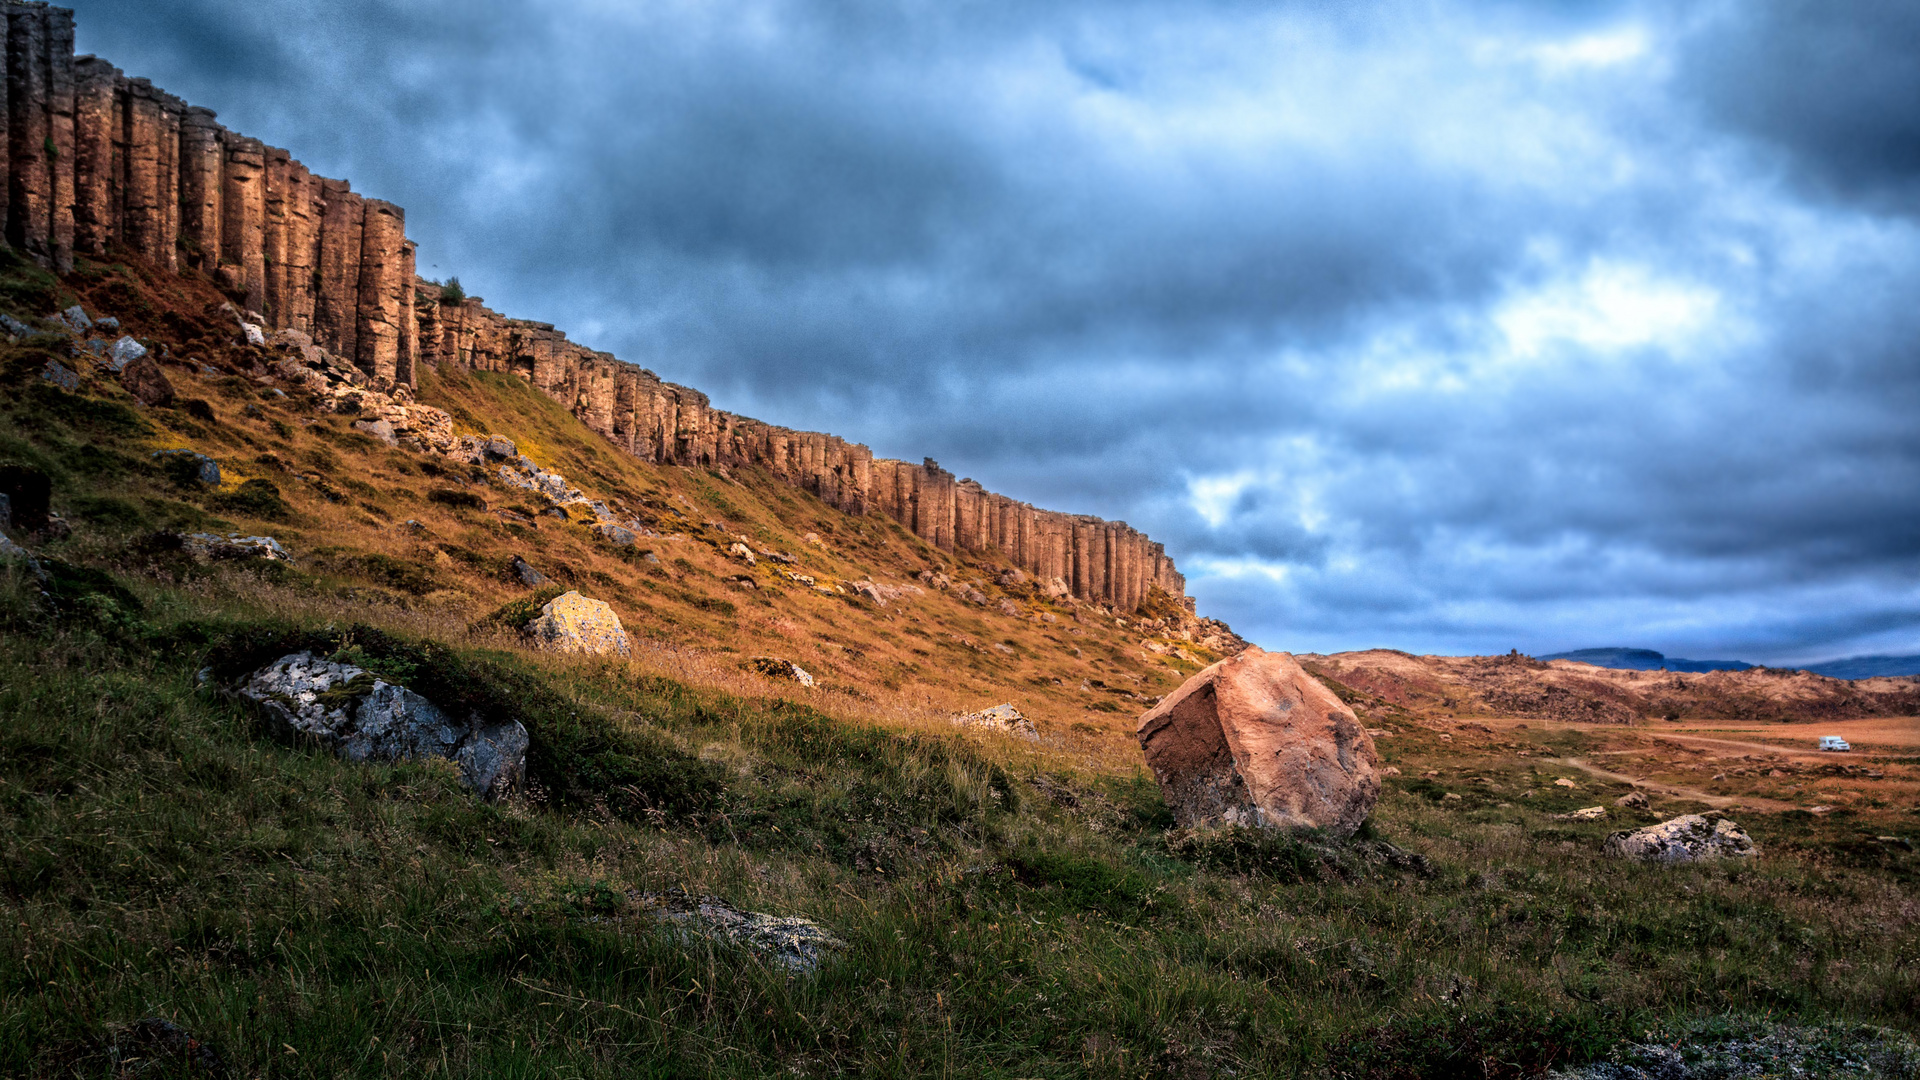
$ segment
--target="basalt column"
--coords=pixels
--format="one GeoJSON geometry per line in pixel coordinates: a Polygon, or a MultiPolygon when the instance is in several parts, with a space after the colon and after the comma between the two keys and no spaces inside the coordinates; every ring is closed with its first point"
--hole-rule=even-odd
{"type": "Polygon", "coordinates": [[[319,282],[315,316],[315,336],[320,344],[343,357],[357,357],[358,292],[361,263],[361,244],[365,208],[363,199],[351,190],[345,181],[322,179],[319,183],[323,205],[320,234],[319,282]]]}
{"type": "Polygon", "coordinates": [[[180,224],[180,243],[187,266],[212,274],[219,266],[222,249],[224,162],[223,130],[211,110],[189,106],[181,116],[179,186],[180,224]]]}
{"type": "Polygon", "coordinates": [[[292,162],[287,150],[269,146],[263,149],[263,235],[264,307],[259,309],[272,327],[289,327],[288,262],[289,231],[288,226],[292,162]]]}
{"type": "Polygon", "coordinates": [[[88,55],[75,61],[74,231],[76,251],[95,256],[105,255],[108,242],[119,237],[120,179],[115,167],[115,145],[120,139],[120,113],[116,106],[116,92],[122,74],[109,63],[88,55]]]}
{"type": "Polygon", "coordinates": [[[43,266],[52,264],[51,239],[52,182],[46,151],[51,142],[45,9],[11,4],[6,7],[7,36],[6,51],[7,70],[8,208],[5,230],[7,242],[43,266]]]}
{"type": "Polygon", "coordinates": [[[75,115],[74,25],[71,10],[48,8],[46,12],[46,36],[48,53],[50,142],[45,148],[50,157],[51,191],[51,247],[55,270],[64,273],[72,270],[74,249],[75,115]]]}
{"type": "Polygon", "coordinates": [[[265,145],[255,139],[231,135],[227,138],[223,172],[220,282],[229,291],[243,294],[245,308],[258,312],[265,306],[265,145]]]}
{"type": "Polygon", "coordinates": [[[396,368],[397,380],[411,386],[418,384],[418,367],[421,361],[416,294],[416,243],[403,239],[401,251],[401,288],[399,353],[396,368]]]}
{"type": "Polygon", "coordinates": [[[395,382],[397,377],[403,285],[401,274],[404,223],[401,208],[381,200],[365,200],[357,301],[357,328],[354,357],[357,367],[374,379],[395,382]]]}

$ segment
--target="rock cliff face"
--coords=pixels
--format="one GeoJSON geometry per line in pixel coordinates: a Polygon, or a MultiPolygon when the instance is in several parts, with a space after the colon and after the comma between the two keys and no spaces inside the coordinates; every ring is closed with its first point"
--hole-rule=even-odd
{"type": "Polygon", "coordinates": [[[875,458],[867,447],[827,434],[787,429],[714,409],[706,395],[571,341],[552,325],[505,317],[472,298],[443,303],[439,286],[417,278],[402,208],[354,193],[346,181],[318,177],[285,151],[223,128],[212,111],[189,104],[92,56],[73,56],[73,13],[44,3],[0,2],[7,72],[0,109],[0,197],[8,244],[44,265],[65,273],[77,255],[129,252],[166,268],[204,273],[274,328],[304,331],[327,350],[349,359],[377,384],[416,385],[420,365],[448,365],[516,374],[564,406],[617,447],[649,462],[700,467],[756,464],[848,514],[882,513],[943,551],[999,551],[1013,564],[1082,598],[1132,612],[1156,584],[1172,596],[1184,596],[1184,580],[1160,546],[1124,523],[1042,510],[991,492],[936,465],[875,458]]]}

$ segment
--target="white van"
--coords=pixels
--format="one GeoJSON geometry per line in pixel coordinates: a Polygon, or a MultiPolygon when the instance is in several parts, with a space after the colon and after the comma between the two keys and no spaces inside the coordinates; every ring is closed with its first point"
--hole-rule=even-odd
{"type": "Polygon", "coordinates": [[[1851,750],[1850,744],[1844,739],[1838,736],[1825,736],[1820,739],[1819,750],[1824,751],[1835,751],[1844,752],[1851,750]]]}

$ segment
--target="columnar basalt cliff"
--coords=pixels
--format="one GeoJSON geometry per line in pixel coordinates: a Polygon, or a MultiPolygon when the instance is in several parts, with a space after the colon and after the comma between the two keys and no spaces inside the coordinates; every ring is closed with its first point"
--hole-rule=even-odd
{"type": "Polygon", "coordinates": [[[445,365],[516,374],[558,402],[622,450],[651,462],[692,467],[758,465],[851,515],[882,513],[943,551],[998,551],[1016,566],[1083,599],[1133,611],[1155,586],[1182,597],[1185,583],[1161,545],[1122,523],[1037,509],[953,476],[930,459],[921,464],[875,458],[868,448],[832,435],[791,430],[714,409],[706,395],[574,342],[549,324],[507,318],[469,297],[455,302],[417,275],[401,207],[354,193],[346,181],[318,177],[285,151],[223,128],[212,111],[190,105],[92,56],[73,56],[73,12],[38,2],[0,2],[6,48],[0,189],[8,244],[59,273],[70,271],[76,256],[135,255],[167,268],[208,275],[270,328],[309,332],[317,345],[350,360],[377,385],[417,385],[419,365],[445,365]]]}

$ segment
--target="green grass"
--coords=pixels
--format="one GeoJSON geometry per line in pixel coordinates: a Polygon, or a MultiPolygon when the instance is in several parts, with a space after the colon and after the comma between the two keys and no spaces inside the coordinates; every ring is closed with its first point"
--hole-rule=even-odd
{"type": "Polygon", "coordinates": [[[1013,776],[958,739],[895,734],[793,704],[693,687],[609,664],[542,665],[528,655],[454,646],[366,627],[308,628],[248,615],[247,578],[205,580],[192,595],[73,566],[59,570],[50,599],[10,568],[0,683],[0,1075],[102,1075],[116,1025],[162,1015],[212,1043],[245,1074],[551,1076],[831,1074],[1020,1076],[1291,1075],[1535,1075],[1548,1064],[1590,1058],[1652,1026],[1723,1014],[1911,1025],[1918,1010],[1912,884],[1794,822],[1796,852],[1750,865],[1655,871],[1603,859],[1600,827],[1549,825],[1537,811],[1439,807],[1408,784],[1389,790],[1367,835],[1348,845],[1237,834],[1173,834],[1149,782],[1013,776]],[[441,765],[357,766],[262,738],[249,712],[195,681],[209,667],[216,684],[292,647],[316,648],[405,680],[447,705],[519,716],[534,735],[534,798],[494,806],[471,799],[441,765]],[[814,916],[850,945],[816,975],[793,977],[750,954],[660,931],[628,896],[679,886],[758,910],[814,916]],[[1431,861],[1427,868],[1368,856],[1389,842],[1431,861]]]}

